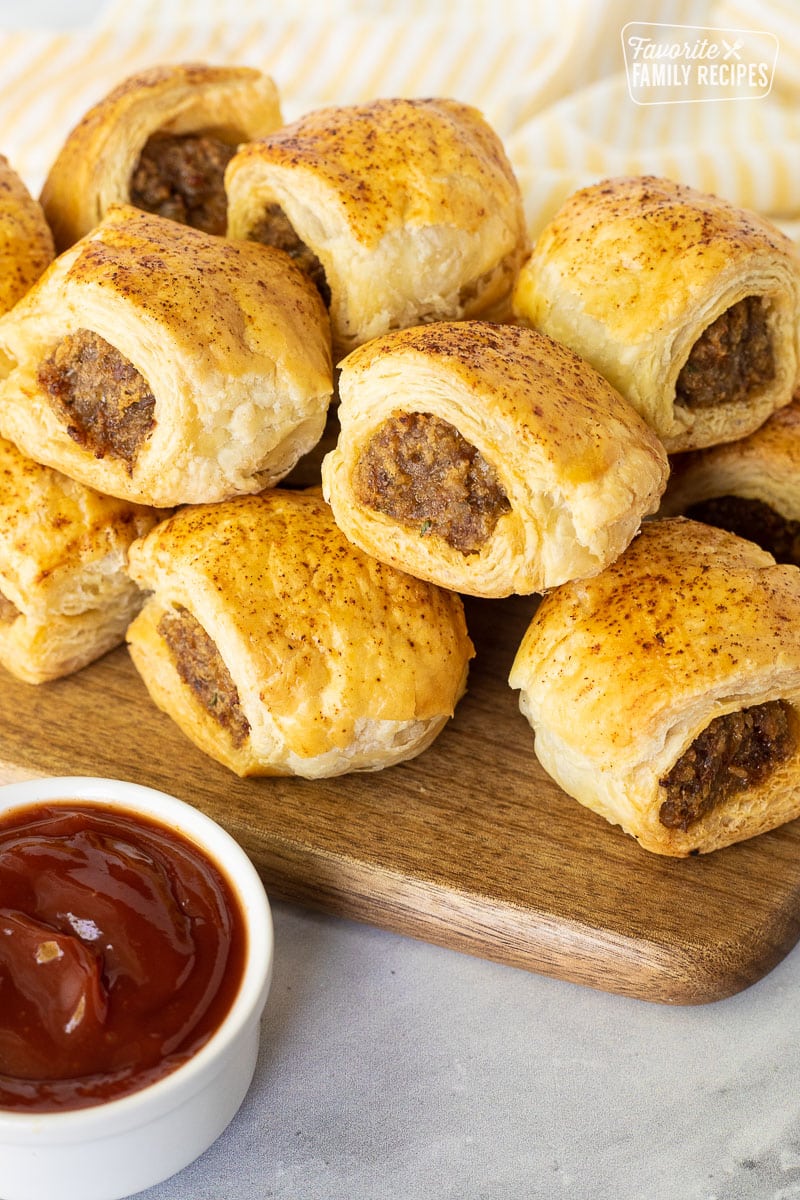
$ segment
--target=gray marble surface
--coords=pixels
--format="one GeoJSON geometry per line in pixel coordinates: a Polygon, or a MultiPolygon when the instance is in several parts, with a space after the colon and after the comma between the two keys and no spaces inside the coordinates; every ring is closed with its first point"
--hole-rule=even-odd
{"type": "Polygon", "coordinates": [[[148,1200],[521,1200],[783,1200],[800,1195],[800,1047],[798,1010],[800,951],[793,952],[769,976],[734,998],[695,1008],[672,1008],[631,1000],[487,962],[364,926],[276,904],[276,973],[264,1021],[260,1062],[251,1092],[232,1125],[205,1155],[172,1180],[141,1195],[148,1200]]]}
{"type": "MultiPolygon", "coordinates": [[[[736,997],[698,1008],[668,1008],[615,996],[476,959],[354,923],[275,904],[276,951],[274,981],[264,1018],[261,1054],[253,1086],[236,1118],[212,1148],[177,1176],[139,1196],[143,1200],[579,1200],[787,1200],[800,1196],[800,949],[794,950],[769,976],[736,997]]],[[[101,7],[100,0],[0,0],[0,28],[81,28],[101,7]]]]}

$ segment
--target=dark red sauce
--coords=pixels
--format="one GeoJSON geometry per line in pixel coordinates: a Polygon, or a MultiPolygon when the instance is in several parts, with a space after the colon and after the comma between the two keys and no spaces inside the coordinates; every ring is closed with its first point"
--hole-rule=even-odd
{"type": "Polygon", "coordinates": [[[168,1073],[192,1056],[220,1025],[235,998],[244,968],[246,933],[238,901],[227,879],[199,848],[171,829],[136,813],[90,802],[72,801],[24,807],[0,817],[0,1107],[39,1112],[80,1108],[136,1091],[168,1073]]]}

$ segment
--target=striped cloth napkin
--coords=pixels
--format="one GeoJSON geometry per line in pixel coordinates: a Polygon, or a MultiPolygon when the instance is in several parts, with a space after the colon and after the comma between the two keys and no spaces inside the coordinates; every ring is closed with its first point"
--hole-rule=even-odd
{"type": "Polygon", "coordinates": [[[189,60],[254,65],[271,74],[278,85],[287,121],[319,105],[356,102],[381,96],[449,95],[479,106],[503,139],[520,179],[533,235],[547,221],[563,198],[577,187],[610,174],[660,172],[768,214],[793,236],[800,236],[800,6],[796,0],[550,0],[408,0],[401,7],[391,0],[328,0],[324,8],[298,0],[236,0],[233,17],[229,0],[109,0],[92,28],[78,35],[42,31],[0,32],[3,85],[0,94],[0,149],[36,194],[65,135],[91,105],[124,78],[143,66],[189,60]],[[774,46],[778,56],[768,95],[752,88],[733,100],[701,87],[667,103],[650,100],[657,93],[633,89],[622,35],[631,22],[667,37],[695,43],[704,36],[735,50],[735,59],[774,46]]]}

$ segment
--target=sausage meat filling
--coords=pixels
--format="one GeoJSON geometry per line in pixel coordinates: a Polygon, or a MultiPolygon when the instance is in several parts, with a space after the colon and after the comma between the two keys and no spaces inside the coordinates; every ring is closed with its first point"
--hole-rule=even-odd
{"type": "Polygon", "coordinates": [[[140,448],[154,427],[155,399],[145,379],[119,351],[94,332],[82,329],[62,339],[39,367],[37,379],[59,417],[66,422],[68,435],[80,445],[92,451],[98,459],[109,455],[123,460],[130,474],[140,448]]]}
{"type": "Polygon", "coordinates": [[[431,414],[410,413],[391,418],[382,424],[366,447],[356,466],[353,479],[354,491],[359,502],[411,528],[418,528],[421,536],[434,533],[464,555],[479,552],[493,532],[500,517],[510,510],[510,504],[494,469],[454,426],[431,414]]]}
{"type": "Polygon", "coordinates": [[[21,615],[20,611],[12,601],[0,591],[0,625],[10,625],[21,615]]]}
{"type": "Polygon", "coordinates": [[[301,241],[282,208],[275,203],[266,206],[262,216],[249,231],[248,240],[255,241],[278,248],[288,253],[316,286],[326,306],[330,305],[331,295],[322,264],[310,248],[301,241]]]}
{"type": "Polygon", "coordinates": [[[241,746],[249,734],[250,726],[241,708],[237,688],[216,646],[200,623],[183,607],[163,613],[158,624],[158,631],[167,645],[180,678],[188,686],[211,717],[228,732],[235,747],[241,746]]]}
{"type": "Polygon", "coordinates": [[[237,148],[209,135],[173,135],[155,134],[147,141],[131,177],[129,188],[129,200],[135,207],[222,237],[227,229],[227,199],[224,186],[224,172],[237,148]]]}
{"type": "Polygon", "coordinates": [[[660,807],[659,818],[664,827],[684,830],[734,794],[764,781],[777,765],[789,758],[796,749],[796,740],[790,719],[790,707],[784,700],[768,702],[716,718],[702,731],[660,783],[666,792],[666,798],[660,807]]]}
{"type": "Polygon", "coordinates": [[[676,403],[691,409],[709,408],[724,402],[743,402],[756,390],[771,381],[775,375],[774,354],[763,299],[749,295],[721,314],[703,333],[694,345],[678,377],[676,388],[676,403]]]}
{"type": "Polygon", "coordinates": [[[687,509],[685,516],[727,530],[755,543],[770,553],[780,563],[800,566],[800,521],[784,518],[770,506],[762,501],[733,496],[722,496],[694,505],[687,509]]]}

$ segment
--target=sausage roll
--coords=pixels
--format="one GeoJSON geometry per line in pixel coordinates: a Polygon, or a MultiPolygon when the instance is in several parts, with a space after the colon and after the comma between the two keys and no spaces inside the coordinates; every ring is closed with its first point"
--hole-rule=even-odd
{"type": "Polygon", "coordinates": [[[272,79],[253,68],[197,64],[152,67],[127,79],[89,110],[67,138],[49,172],[41,194],[41,202],[54,233],[59,253],[90,232],[112,204],[127,203],[217,235],[224,235],[227,221],[224,172],[239,143],[270,133],[282,123],[278,92],[272,79]]]}
{"type": "Polygon", "coordinates": [[[566,793],[634,836],[646,850],[673,856],[704,853],[759,834],[800,815],[800,570],[776,563],[770,554],[735,534],[680,517],[648,521],[626,552],[597,578],[563,585],[544,598],[523,638],[510,673],[510,686],[520,689],[520,705],[535,734],[535,752],[541,764],[566,793]]]}
{"type": "Polygon", "coordinates": [[[54,257],[53,238],[41,208],[4,156],[0,155],[0,314],[7,312],[34,284],[54,257]]]}
{"type": "Polygon", "coordinates": [[[322,483],[338,524],[350,539],[372,555],[419,577],[466,594],[488,597],[541,591],[573,577],[595,574],[622,551],[638,529],[642,517],[656,508],[667,478],[667,454],[648,426],[599,374],[572,352],[544,335],[522,327],[475,321],[433,324],[387,334],[352,352],[341,365],[338,445],[323,460],[322,483]]]}
{"type": "Polygon", "coordinates": [[[288,250],[314,278],[329,306],[336,350],[344,352],[388,330],[438,319],[510,315],[510,296],[517,270],[529,248],[520,189],[500,140],[476,109],[450,99],[381,99],[365,105],[320,109],[264,138],[242,146],[226,170],[229,236],[263,241],[288,250]]]}
{"type": "Polygon", "coordinates": [[[567,344],[593,364],[650,423],[670,453],[704,447],[745,437],[792,398],[800,365],[797,312],[800,301],[800,261],[792,241],[766,220],[716,197],[659,177],[610,179],[574,193],[542,232],[517,281],[513,305],[519,318],[567,344]]]}
{"type": "Polygon", "coordinates": [[[126,573],[127,553],[132,541],[148,532],[160,517],[154,510],[106,497],[22,455],[12,443],[0,438],[0,664],[25,682],[37,684],[75,672],[124,640],[125,630],[140,606],[141,594],[126,573]]]}
{"type": "Polygon", "coordinates": [[[471,649],[460,598],[385,567],[346,542],[317,490],[273,490],[215,505],[184,508],[132,547],[130,560],[132,578],[151,594],[128,632],[129,651],[152,697],[200,749],[239,775],[294,775],[316,778],[381,768],[415,756],[425,749],[443,728],[464,691],[471,649]]]}
{"type": "Polygon", "coordinates": [[[128,206],[115,206],[95,231],[62,255],[0,325],[0,432],[32,457],[110,495],[160,507],[212,501],[262,489],[280,479],[321,436],[333,387],[328,317],[316,289],[283,251],[244,242],[234,243],[128,206]]]}
{"type": "Polygon", "coordinates": [[[674,456],[667,488],[658,513],[664,516],[684,515],[730,531],[755,542],[773,555],[778,562],[800,565],[800,403],[796,400],[777,412],[755,432],[738,441],[674,456]]]}

